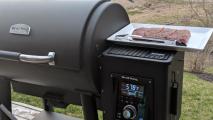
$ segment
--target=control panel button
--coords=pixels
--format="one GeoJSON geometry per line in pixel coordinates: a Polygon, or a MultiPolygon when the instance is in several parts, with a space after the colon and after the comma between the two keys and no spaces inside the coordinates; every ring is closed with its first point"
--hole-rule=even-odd
{"type": "Polygon", "coordinates": [[[130,110],[124,110],[123,113],[123,117],[126,119],[130,119],[132,116],[132,114],[130,110]]]}
{"type": "Polygon", "coordinates": [[[130,105],[126,105],[123,109],[123,117],[128,120],[130,119],[134,119],[136,117],[137,113],[136,108],[134,106],[130,105]]]}
{"type": "Polygon", "coordinates": [[[121,118],[121,113],[117,113],[117,118],[121,118]]]}

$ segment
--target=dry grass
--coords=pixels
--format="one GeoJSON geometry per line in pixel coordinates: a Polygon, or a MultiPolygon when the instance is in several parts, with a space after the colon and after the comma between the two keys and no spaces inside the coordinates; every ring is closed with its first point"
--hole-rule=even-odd
{"type": "MultiPolygon", "coordinates": [[[[127,0],[112,0],[119,3],[123,5],[127,10],[129,14],[132,23],[133,22],[152,23],[164,24],[165,23],[173,23],[177,25],[187,25],[198,26],[202,26],[202,23],[198,20],[196,15],[190,7],[190,3],[189,5],[188,2],[184,2],[181,0],[161,0],[159,1],[171,1],[169,2],[155,2],[158,1],[160,0],[133,0],[134,1],[136,1],[132,3],[127,0]]],[[[203,14],[201,9],[199,9],[199,7],[200,3],[197,4],[198,8],[197,10],[201,13],[199,14],[203,14]]],[[[212,7],[213,4],[211,3],[211,4],[207,6],[212,7]]],[[[184,0],[187,1],[189,0],[184,0]]]]}
{"type": "Polygon", "coordinates": [[[199,26],[203,25],[197,20],[193,18],[195,17],[191,12],[188,4],[181,4],[163,3],[155,3],[157,4],[153,4],[149,7],[142,6],[140,7],[136,7],[133,9],[131,8],[127,10],[130,12],[130,16],[131,22],[151,23],[164,24],[170,23],[178,25],[194,25],[199,26]]]}
{"type": "Polygon", "coordinates": [[[120,4],[126,8],[132,8],[139,7],[146,3],[146,0],[134,0],[134,2],[131,2],[127,0],[111,0],[113,1],[120,4]]]}

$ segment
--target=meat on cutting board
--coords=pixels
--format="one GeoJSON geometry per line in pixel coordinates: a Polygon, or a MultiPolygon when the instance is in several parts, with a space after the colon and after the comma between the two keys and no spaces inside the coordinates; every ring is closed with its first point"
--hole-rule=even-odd
{"type": "Polygon", "coordinates": [[[138,35],[143,37],[146,38],[151,38],[165,40],[175,40],[180,43],[186,44],[189,40],[191,36],[191,34],[189,30],[181,30],[166,28],[148,28],[140,27],[142,28],[138,28],[134,30],[132,34],[134,35],[138,35]]]}

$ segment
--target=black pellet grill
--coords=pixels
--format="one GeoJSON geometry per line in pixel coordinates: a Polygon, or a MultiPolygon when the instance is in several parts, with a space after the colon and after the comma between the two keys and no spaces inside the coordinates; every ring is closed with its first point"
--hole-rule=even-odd
{"type": "MultiPolygon", "coordinates": [[[[149,45],[141,43],[126,42],[124,37],[124,42],[116,39],[112,39],[115,34],[131,25],[127,14],[124,8],[120,5],[109,1],[87,0],[73,0],[69,1],[36,1],[0,2],[0,9],[0,74],[1,78],[0,83],[0,99],[1,109],[0,120],[4,120],[15,119],[11,113],[11,99],[10,82],[14,91],[43,98],[45,111],[33,119],[36,120],[60,120],[67,120],[68,118],[52,112],[54,107],[66,108],[68,104],[82,105],[84,113],[84,120],[98,120],[97,109],[103,111],[103,120],[178,120],[180,116],[181,106],[182,87],[184,56],[184,46],[177,49],[173,46],[157,46],[153,44],[149,45]]],[[[208,29],[212,34],[212,29],[208,29]]],[[[204,46],[208,42],[203,42],[204,46]]]]}

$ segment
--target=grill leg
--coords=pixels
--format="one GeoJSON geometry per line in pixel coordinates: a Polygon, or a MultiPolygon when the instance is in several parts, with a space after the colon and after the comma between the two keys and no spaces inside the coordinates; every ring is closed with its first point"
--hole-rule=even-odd
{"type": "MultiPolygon", "coordinates": [[[[11,113],[11,89],[10,80],[8,79],[0,78],[0,104],[3,104],[11,113]]],[[[1,110],[0,113],[0,120],[9,120],[9,119],[1,110]]]]}
{"type": "Polygon", "coordinates": [[[43,99],[44,110],[49,112],[53,112],[54,111],[54,107],[49,103],[47,99],[43,99]]]}
{"type": "Polygon", "coordinates": [[[87,95],[81,95],[81,101],[83,109],[84,117],[85,120],[98,120],[98,115],[97,110],[95,97],[87,95]]]}

